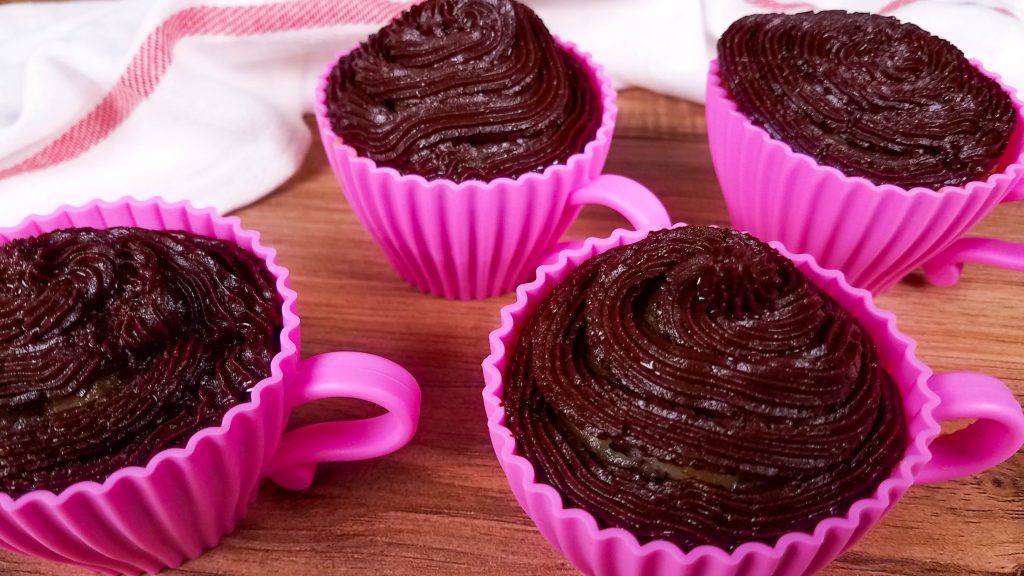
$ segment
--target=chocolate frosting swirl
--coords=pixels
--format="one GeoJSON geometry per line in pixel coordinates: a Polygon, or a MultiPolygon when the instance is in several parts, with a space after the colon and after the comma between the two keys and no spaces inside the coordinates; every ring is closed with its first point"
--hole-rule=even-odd
{"type": "Polygon", "coordinates": [[[101,481],[119,468],[145,464],[161,449],[183,446],[196,431],[219,423],[227,409],[248,399],[251,387],[270,374],[270,361],[280,348],[281,302],[270,274],[262,260],[228,242],[185,233],[114,227],[108,230],[66,229],[0,246],[0,490],[14,496],[36,489],[60,490],[80,480],[101,481]]]}
{"type": "Polygon", "coordinates": [[[747,541],[771,543],[790,531],[811,531],[819,520],[845,514],[854,501],[870,495],[901,460],[907,441],[900,391],[880,365],[872,340],[856,319],[771,247],[746,234],[719,228],[691,226],[651,233],[645,240],[592,257],[559,283],[528,320],[506,372],[504,406],[520,454],[532,462],[540,480],[559,490],[567,505],[590,511],[603,526],[627,528],[642,541],[667,538],[686,550],[706,543],[730,550],[747,541]]]}
{"type": "Polygon", "coordinates": [[[734,22],[717,43],[723,84],[742,112],[777,139],[850,176],[861,176],[877,184],[938,189],[984,179],[998,169],[1017,122],[1011,99],[1000,85],[973,66],[955,46],[913,25],[880,15],[829,11],[816,13],[752,15],[734,22]]]}
{"type": "Polygon", "coordinates": [[[364,157],[405,174],[417,174],[427,179],[472,180],[488,181],[501,177],[513,178],[565,162],[594,138],[603,114],[598,92],[583,64],[557,44],[536,14],[518,2],[507,0],[429,0],[410,9],[339,61],[330,75],[326,93],[328,114],[334,132],[364,157]]]}

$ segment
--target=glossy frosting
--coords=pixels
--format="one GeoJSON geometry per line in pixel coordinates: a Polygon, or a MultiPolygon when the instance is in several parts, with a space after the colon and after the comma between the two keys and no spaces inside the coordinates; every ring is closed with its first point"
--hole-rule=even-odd
{"type": "Polygon", "coordinates": [[[512,178],[565,162],[594,138],[602,116],[598,92],[580,61],[558,46],[535,12],[512,0],[429,0],[408,10],[349,54],[341,58],[330,75],[327,91],[328,113],[334,132],[361,155],[406,174],[417,174],[428,179],[471,180],[489,181],[501,177],[512,178]]]}
{"type": "Polygon", "coordinates": [[[861,176],[877,184],[894,184],[904,188],[956,186],[983,179],[997,169],[1013,133],[1016,117],[1012,102],[1000,85],[977,70],[954,45],[917,27],[890,17],[828,10],[820,13],[750,15],[730,26],[717,44],[722,81],[741,111],[776,138],[787,143],[794,149],[852,176],[861,176]]]}
{"type": "Polygon", "coordinates": [[[272,277],[261,259],[231,243],[185,233],[116,228],[108,230],[78,229],[62,230],[0,246],[0,490],[13,496],[35,489],[60,490],[80,480],[101,481],[119,468],[145,464],[159,450],[184,445],[195,431],[219,423],[227,409],[248,399],[251,387],[270,374],[270,361],[279,349],[281,303],[272,277]]]}
{"type": "Polygon", "coordinates": [[[668,539],[686,550],[707,543],[730,550],[749,540],[771,544],[788,531],[810,531],[823,518],[844,515],[854,501],[872,494],[902,457],[907,440],[900,392],[879,363],[875,347],[859,322],[772,248],[750,236],[727,229],[693,226],[651,233],[648,239],[589,258],[558,284],[528,320],[506,372],[504,401],[508,425],[517,439],[518,452],[534,464],[540,480],[559,490],[567,506],[585,508],[604,526],[626,528],[641,540],[668,539]]]}

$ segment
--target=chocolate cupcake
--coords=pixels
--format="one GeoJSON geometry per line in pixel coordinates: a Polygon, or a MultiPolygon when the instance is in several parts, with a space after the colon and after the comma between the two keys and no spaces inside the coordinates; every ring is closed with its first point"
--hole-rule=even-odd
{"type": "Polygon", "coordinates": [[[789,531],[811,531],[822,519],[844,515],[855,501],[871,495],[901,459],[908,443],[901,393],[879,361],[873,342],[857,320],[774,249],[750,236],[727,229],[691,226],[654,232],[641,242],[607,251],[584,262],[557,285],[532,314],[506,368],[503,403],[520,454],[532,463],[540,481],[552,485],[562,496],[566,506],[586,509],[605,527],[625,528],[642,541],[666,539],[687,550],[707,543],[730,551],[746,541],[772,544],[789,531]]]}
{"type": "Polygon", "coordinates": [[[921,187],[935,190],[981,180],[1002,168],[1000,163],[1015,129],[1016,117],[1011,99],[998,83],[974,67],[954,45],[915,26],[890,17],[868,14],[827,11],[815,13],[751,15],[734,22],[718,42],[719,64],[723,85],[742,113],[775,138],[824,165],[833,166],[849,176],[861,176],[876,184],[892,184],[906,189],[921,187]]]}
{"type": "Polygon", "coordinates": [[[0,245],[0,491],[15,496],[40,488],[57,492],[78,481],[101,481],[120,468],[145,465],[159,450],[183,446],[197,430],[218,424],[230,408],[249,399],[250,390],[270,373],[271,360],[280,349],[281,302],[272,277],[261,259],[231,243],[188,233],[125,228],[101,230],[76,227],[0,245]]]}
{"type": "Polygon", "coordinates": [[[594,85],[584,65],[555,41],[535,12],[513,0],[429,0],[410,9],[339,60],[329,78],[326,94],[329,121],[335,134],[358,153],[381,166],[431,179],[490,181],[501,177],[512,178],[565,162],[594,138],[602,117],[599,88],[594,85]]]}

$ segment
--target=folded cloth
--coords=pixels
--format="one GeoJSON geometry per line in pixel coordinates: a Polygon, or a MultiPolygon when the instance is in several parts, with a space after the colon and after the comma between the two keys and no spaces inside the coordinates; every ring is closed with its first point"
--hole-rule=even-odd
{"type": "MultiPolygon", "coordinates": [[[[229,0],[94,0],[62,3],[0,5],[0,206],[0,226],[14,225],[28,214],[49,212],[61,205],[130,196],[187,200],[225,212],[243,206],[274,190],[297,170],[312,140],[302,115],[311,111],[314,82],[339,50],[350,47],[391,19],[410,3],[399,0],[299,0],[268,2],[229,0]]],[[[708,62],[717,37],[736,16],[755,11],[845,7],[875,10],[915,22],[949,39],[1018,86],[1024,86],[1024,70],[1017,63],[1024,50],[1024,13],[1013,0],[895,0],[817,0],[810,2],[771,0],[527,0],[555,33],[594,54],[619,86],[637,86],[700,101],[708,62]]]]}

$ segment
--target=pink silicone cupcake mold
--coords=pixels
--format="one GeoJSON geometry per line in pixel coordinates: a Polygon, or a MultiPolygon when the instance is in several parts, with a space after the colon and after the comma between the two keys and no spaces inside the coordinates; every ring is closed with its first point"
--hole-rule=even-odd
{"type": "MultiPolygon", "coordinates": [[[[954,285],[965,262],[978,262],[1024,271],[1024,246],[1002,240],[960,237],[1000,204],[1024,200],[1024,111],[1012,88],[1001,84],[1012,99],[1017,113],[1017,128],[1000,165],[1004,168],[982,180],[959,187],[946,187],[937,192],[926,188],[905,189],[892,185],[877,185],[861,177],[849,177],[833,167],[819,164],[811,157],[772,137],[741,113],[722,85],[717,61],[712,61],[707,79],[706,112],[711,154],[733,226],[767,240],[777,240],[796,252],[811,253],[822,266],[843,271],[849,283],[877,294],[885,291],[914,269],[922,265],[929,280],[940,286],[954,285]]],[[[998,82],[999,77],[972,63],[998,82]]]]}
{"type": "Polygon", "coordinates": [[[108,574],[154,573],[196,557],[231,531],[256,497],[260,481],[267,476],[287,489],[304,489],[311,484],[317,463],[366,459],[385,455],[405,445],[416,431],[421,393],[413,376],[396,364],[380,357],[354,352],[331,352],[300,361],[300,336],[295,293],[289,286],[289,272],[277,263],[275,250],[261,245],[258,232],[243,229],[237,217],[220,217],[211,210],[198,210],[187,204],[125,199],[111,203],[95,202],[83,207],[64,207],[47,216],[30,217],[16,227],[0,230],[0,244],[62,228],[132,226],[158,230],[182,230],[230,241],[260,257],[274,277],[283,303],[283,327],[280,334],[280,352],[273,358],[271,375],[254,386],[250,400],[229,410],[220,425],[203,429],[190,438],[185,447],[161,451],[145,466],[120,469],[103,482],[79,482],[58,493],[37,490],[14,498],[0,492],[0,548],[108,574]],[[388,413],[368,420],[331,422],[311,425],[285,433],[290,411],[306,402],[335,397],[359,399],[381,405],[388,413]]]}
{"type": "Polygon", "coordinates": [[[550,166],[541,173],[528,173],[515,179],[501,178],[488,182],[474,181],[427,180],[418,175],[403,175],[360,155],[331,130],[324,91],[336,60],[331,62],[316,89],[315,111],[322,142],[331,166],[351,206],[401,277],[424,292],[452,299],[481,299],[509,292],[555,250],[558,241],[586,204],[603,205],[622,214],[635,228],[669,226],[668,213],[655,195],[640,184],[621,176],[601,175],[609,150],[617,114],[616,93],[600,67],[571,43],[558,41],[563,48],[583,62],[593,84],[601,91],[602,121],[594,139],[564,164],[550,166]]]}
{"type": "Polygon", "coordinates": [[[776,241],[771,244],[794,262],[799,269],[857,317],[873,337],[883,363],[902,390],[910,441],[903,459],[871,497],[856,501],[845,516],[825,519],[810,533],[789,533],[774,545],[744,543],[731,553],[712,546],[701,546],[685,552],[670,542],[658,540],[642,544],[626,529],[600,527],[594,517],[581,509],[564,507],[560,495],[549,485],[538,483],[533,465],[517,453],[516,440],[506,425],[503,403],[503,371],[527,319],[554,286],[582,262],[610,249],[640,241],[650,232],[618,230],[606,239],[588,238],[582,246],[561,252],[554,263],[541,266],[534,281],[518,287],[516,302],[501,309],[501,326],[490,334],[491,353],[482,364],[485,381],[483,396],[492,445],[516,498],[547,540],[584,573],[596,575],[639,576],[790,576],[815,573],[860,539],[915,484],[938,482],[977,473],[1010,458],[1024,443],[1024,415],[1010,390],[997,379],[977,373],[934,373],[914,356],[915,342],[897,330],[894,315],[876,308],[868,291],[851,287],[840,272],[821,268],[810,255],[791,253],[776,241]],[[939,422],[964,418],[978,421],[957,433],[940,436],[939,422]]]}

